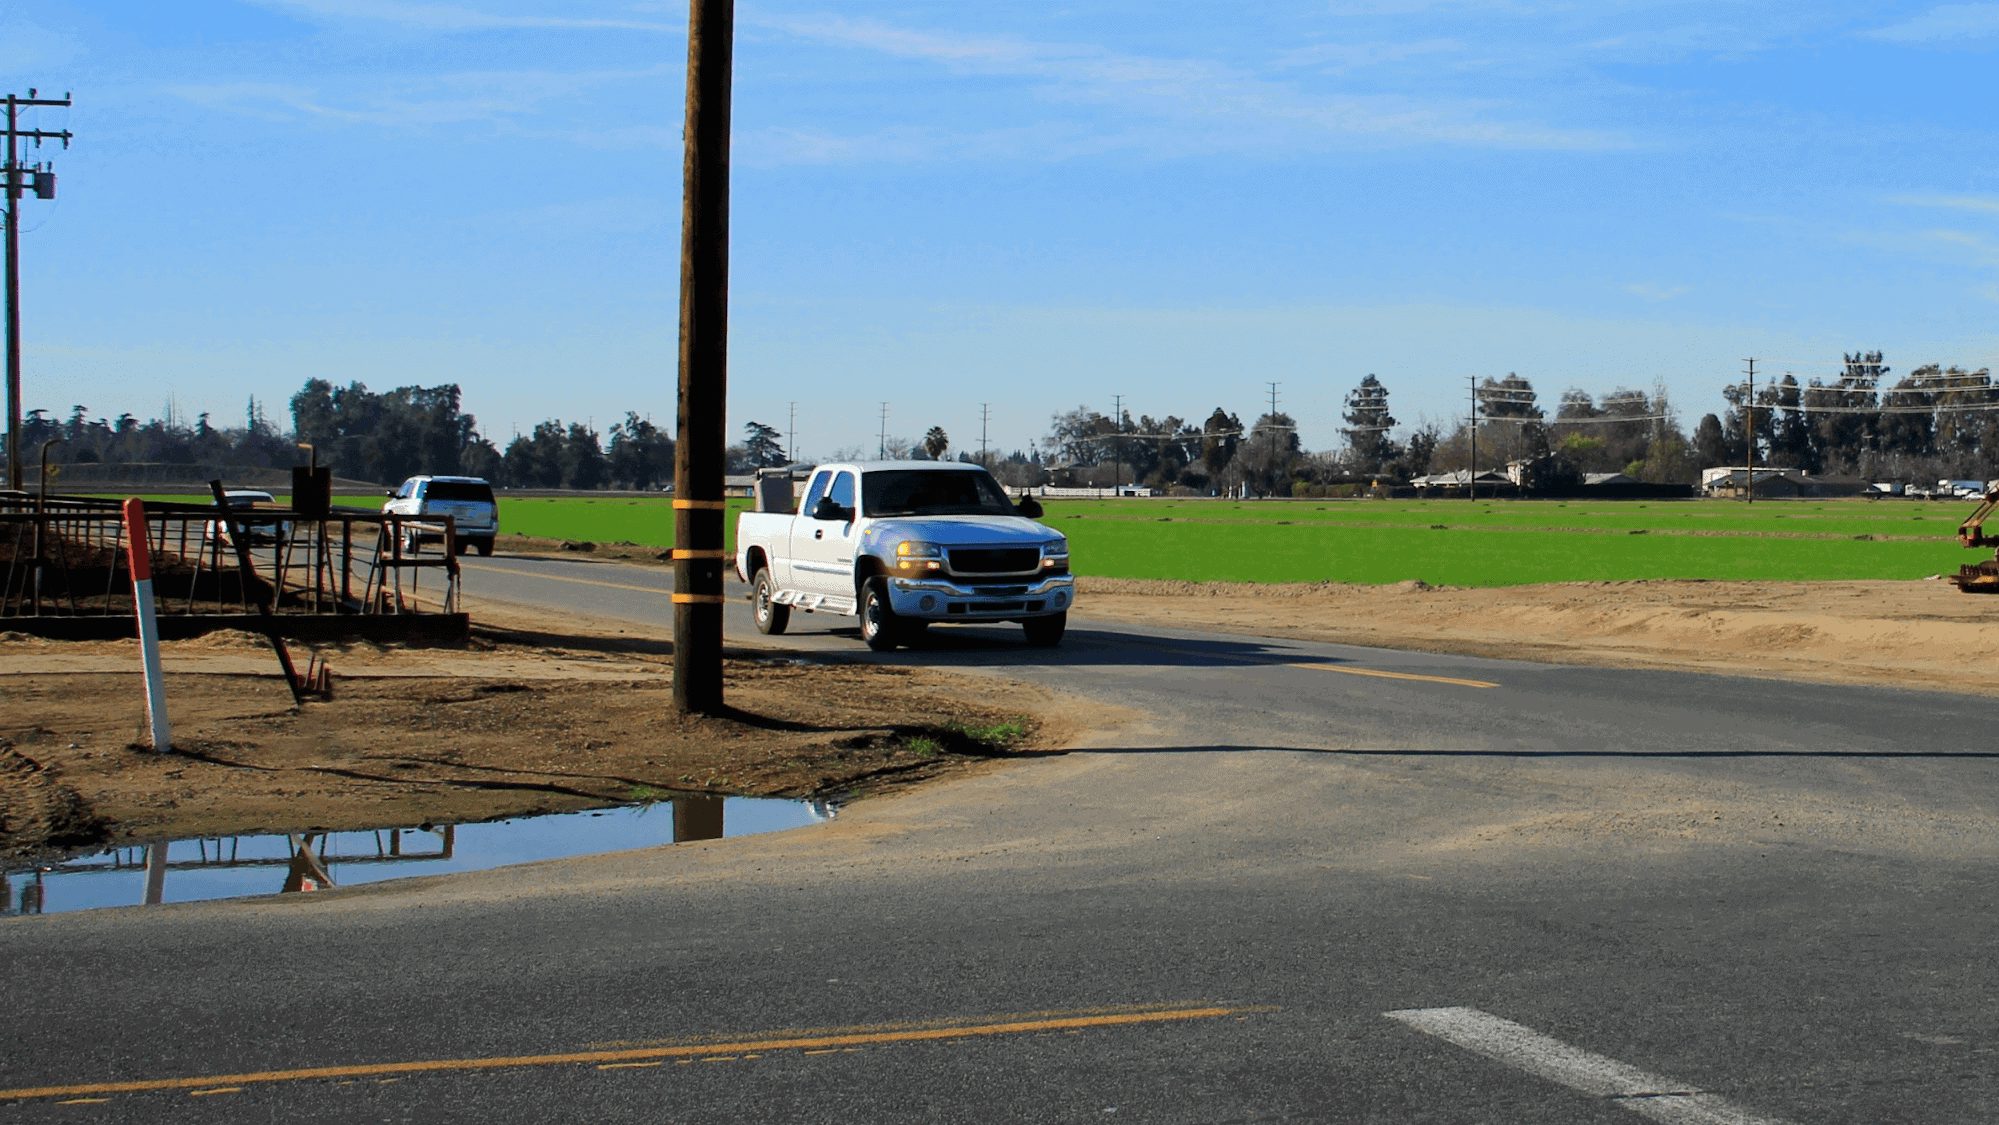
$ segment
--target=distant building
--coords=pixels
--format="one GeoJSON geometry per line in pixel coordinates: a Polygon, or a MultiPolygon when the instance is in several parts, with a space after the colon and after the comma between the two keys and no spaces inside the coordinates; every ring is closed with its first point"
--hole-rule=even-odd
{"type": "Polygon", "coordinates": [[[1489,470],[1482,470],[1475,475],[1466,469],[1449,472],[1425,475],[1413,478],[1411,484],[1420,495],[1451,494],[1463,494],[1467,488],[1475,487],[1481,491],[1496,494],[1502,490],[1509,492],[1517,491],[1515,483],[1505,475],[1489,470]]]}
{"type": "Polygon", "coordinates": [[[1711,497],[1741,498],[1746,495],[1758,498],[1831,498],[1862,495],[1869,490],[1869,483],[1858,478],[1815,476],[1801,471],[1771,467],[1759,467],[1753,470],[1736,467],[1703,469],[1701,490],[1711,497]]]}

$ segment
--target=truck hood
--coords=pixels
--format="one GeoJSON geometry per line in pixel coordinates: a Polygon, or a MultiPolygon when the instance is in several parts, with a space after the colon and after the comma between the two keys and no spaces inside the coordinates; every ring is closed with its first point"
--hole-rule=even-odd
{"type": "Polygon", "coordinates": [[[1023,516],[994,516],[953,515],[945,516],[883,518],[871,523],[863,534],[872,541],[892,543],[902,540],[919,540],[947,546],[999,545],[1020,546],[1036,545],[1062,536],[1060,532],[1023,516]]]}

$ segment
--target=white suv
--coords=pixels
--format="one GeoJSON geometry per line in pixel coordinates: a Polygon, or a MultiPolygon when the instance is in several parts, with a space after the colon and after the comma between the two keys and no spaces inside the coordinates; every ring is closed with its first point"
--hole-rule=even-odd
{"type": "MultiPolygon", "coordinates": [[[[291,538],[293,521],[271,513],[277,504],[270,492],[258,490],[237,489],[224,492],[225,505],[237,514],[234,522],[240,528],[246,544],[274,544],[282,546],[291,538]]],[[[221,519],[207,521],[204,534],[207,542],[231,544],[230,521],[221,519]]]]}
{"type": "MultiPolygon", "coordinates": [[[[383,513],[422,518],[452,517],[455,525],[458,553],[475,548],[481,556],[491,556],[498,529],[497,503],[489,482],[477,477],[423,475],[409,478],[399,488],[388,493],[389,499],[382,509],[383,513]]],[[[442,540],[441,529],[406,528],[405,546],[412,549],[422,540],[442,540]]]]}

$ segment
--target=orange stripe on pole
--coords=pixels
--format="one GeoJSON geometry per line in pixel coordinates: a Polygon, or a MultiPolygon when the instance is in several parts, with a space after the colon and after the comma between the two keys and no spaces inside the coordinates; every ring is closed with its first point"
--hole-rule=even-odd
{"type": "Polygon", "coordinates": [[[128,557],[134,581],[147,581],[151,580],[150,565],[150,548],[143,501],[138,498],[129,498],[123,502],[122,511],[127,535],[128,557]]]}

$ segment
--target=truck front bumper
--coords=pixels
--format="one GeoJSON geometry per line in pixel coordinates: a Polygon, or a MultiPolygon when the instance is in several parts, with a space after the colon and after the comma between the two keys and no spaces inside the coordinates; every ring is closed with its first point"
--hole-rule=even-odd
{"type": "Polygon", "coordinates": [[[942,577],[889,578],[890,604],[898,616],[922,621],[1015,620],[1066,612],[1074,601],[1074,576],[1063,575],[1046,578],[1026,579],[1014,584],[961,584],[942,577]]]}

